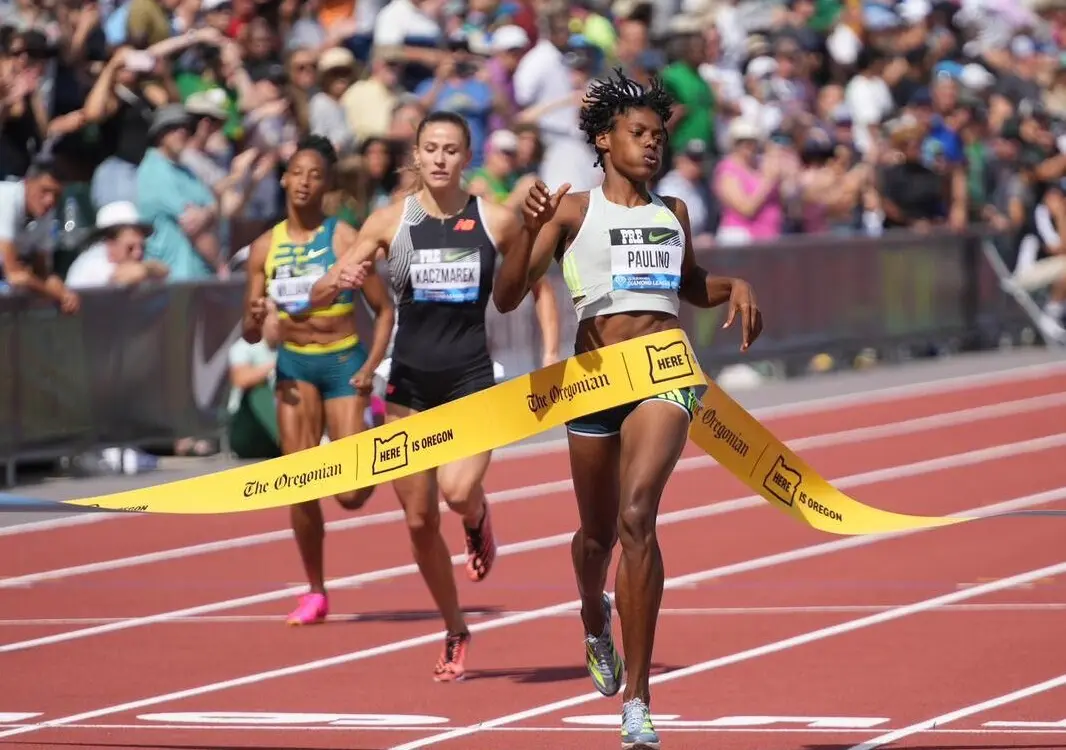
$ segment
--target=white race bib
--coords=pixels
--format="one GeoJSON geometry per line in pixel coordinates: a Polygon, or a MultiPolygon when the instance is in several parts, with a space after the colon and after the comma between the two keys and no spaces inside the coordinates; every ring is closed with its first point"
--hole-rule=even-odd
{"type": "Polygon", "coordinates": [[[278,268],[274,279],[270,280],[267,286],[269,296],[279,307],[287,312],[296,312],[310,308],[310,293],[314,283],[326,273],[326,269],[322,265],[311,264],[302,266],[300,275],[292,275],[293,266],[283,266],[278,268]]]}
{"type": "Polygon", "coordinates": [[[458,248],[454,249],[438,249],[416,250],[410,269],[410,277],[413,300],[418,302],[467,303],[476,301],[479,297],[481,264],[480,248],[458,248]]]}
{"type": "Polygon", "coordinates": [[[610,230],[611,251],[611,271],[614,290],[667,290],[676,291],[679,287],[684,249],[679,231],[673,228],[655,227],[610,230]]]}

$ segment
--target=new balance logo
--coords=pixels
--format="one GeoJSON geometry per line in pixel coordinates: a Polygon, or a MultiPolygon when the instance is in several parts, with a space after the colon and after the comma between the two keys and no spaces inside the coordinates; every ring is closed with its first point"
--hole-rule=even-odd
{"type": "Polygon", "coordinates": [[[476,220],[467,218],[465,219],[459,219],[453,229],[460,232],[472,231],[476,226],[476,220]]]}

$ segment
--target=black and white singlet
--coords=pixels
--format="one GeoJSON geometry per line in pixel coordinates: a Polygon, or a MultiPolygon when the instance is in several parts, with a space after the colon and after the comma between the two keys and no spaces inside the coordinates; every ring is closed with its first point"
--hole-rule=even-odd
{"type": "Polygon", "coordinates": [[[494,385],[493,365],[488,349],[485,314],[491,296],[498,249],[487,225],[480,198],[471,196],[461,212],[445,219],[431,217],[414,195],[405,199],[401,224],[389,247],[388,262],[393,289],[397,300],[397,325],[392,352],[392,366],[385,399],[420,411],[494,385]]]}

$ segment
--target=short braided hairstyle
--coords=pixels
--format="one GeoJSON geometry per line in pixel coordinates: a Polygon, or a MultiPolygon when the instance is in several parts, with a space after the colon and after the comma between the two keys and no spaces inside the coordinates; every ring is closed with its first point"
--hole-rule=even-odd
{"type": "Polygon", "coordinates": [[[596,139],[600,134],[610,131],[614,124],[615,118],[633,108],[647,108],[652,110],[665,122],[670,119],[673,99],[663,87],[660,78],[653,76],[648,89],[625,76],[621,68],[615,68],[615,78],[609,77],[605,80],[593,80],[588,87],[580,114],[580,128],[585,133],[587,142],[596,149],[597,155],[595,166],[604,166],[603,154],[596,146],[596,139]]]}
{"type": "Polygon", "coordinates": [[[332,170],[336,165],[339,159],[337,152],[331,141],[327,138],[321,135],[311,134],[300,139],[297,144],[293,155],[301,151],[308,150],[318,153],[324,160],[328,169],[332,170]]]}

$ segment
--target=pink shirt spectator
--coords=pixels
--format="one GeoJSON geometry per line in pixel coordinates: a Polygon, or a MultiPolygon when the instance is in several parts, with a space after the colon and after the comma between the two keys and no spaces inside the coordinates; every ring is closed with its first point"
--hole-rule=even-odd
{"type": "MultiPolygon", "coordinates": [[[[721,208],[721,218],[718,238],[742,242],[746,239],[753,242],[775,238],[781,235],[784,214],[779,189],[775,188],[771,191],[750,217],[746,215],[720,198],[721,208]]],[[[721,196],[720,184],[724,176],[731,176],[738,182],[746,194],[752,195],[758,192],[766,178],[759,172],[751,170],[730,155],[719,162],[714,173],[715,193],[721,196]]]]}

